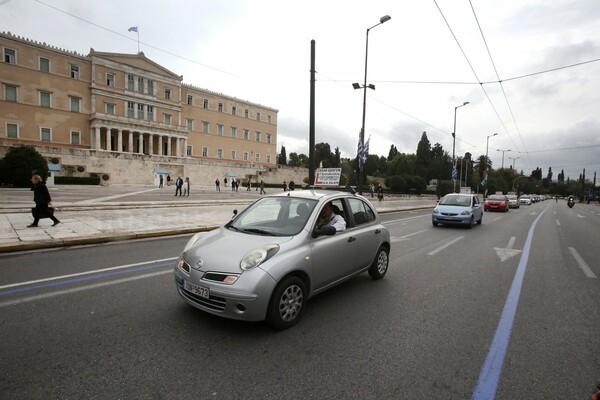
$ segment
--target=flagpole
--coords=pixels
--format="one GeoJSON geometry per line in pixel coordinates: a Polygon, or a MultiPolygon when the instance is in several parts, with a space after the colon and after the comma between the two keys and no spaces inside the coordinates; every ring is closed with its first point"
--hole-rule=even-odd
{"type": "Polygon", "coordinates": [[[138,55],[140,52],[140,48],[139,33],[139,27],[136,27],[137,38],[138,46],[138,55]]]}

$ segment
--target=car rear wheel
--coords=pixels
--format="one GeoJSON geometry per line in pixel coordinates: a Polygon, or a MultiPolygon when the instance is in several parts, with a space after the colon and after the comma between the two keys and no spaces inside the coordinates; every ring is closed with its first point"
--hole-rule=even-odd
{"type": "Polygon", "coordinates": [[[371,278],[374,280],[382,279],[385,275],[387,271],[389,263],[389,251],[386,247],[382,246],[378,250],[377,254],[368,272],[371,278]]]}
{"type": "Polygon", "coordinates": [[[306,288],[304,282],[299,278],[295,276],[288,276],[279,283],[272,294],[267,313],[267,322],[276,329],[286,329],[296,324],[300,318],[303,310],[306,299],[306,288]]]}

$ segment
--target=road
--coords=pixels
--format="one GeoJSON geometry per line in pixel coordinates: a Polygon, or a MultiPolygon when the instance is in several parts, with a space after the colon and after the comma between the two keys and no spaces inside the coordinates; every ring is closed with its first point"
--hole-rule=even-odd
{"type": "Polygon", "coordinates": [[[600,267],[597,249],[600,230],[599,206],[578,204],[569,210],[564,202],[547,201],[504,213],[484,213],[483,224],[469,229],[431,225],[430,212],[418,211],[382,215],[393,236],[390,269],[384,280],[372,281],[365,274],[310,300],[304,318],[297,326],[282,332],[273,331],[266,324],[229,321],[203,313],[185,304],[176,294],[171,269],[188,236],[173,237],[0,255],[0,323],[2,327],[0,399],[120,399],[133,398],[164,399],[485,399],[517,399],[534,398],[587,399],[600,380],[600,267]]]}

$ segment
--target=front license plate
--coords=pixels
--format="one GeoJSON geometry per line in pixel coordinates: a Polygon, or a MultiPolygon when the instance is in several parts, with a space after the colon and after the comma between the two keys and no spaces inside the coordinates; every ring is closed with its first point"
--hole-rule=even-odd
{"type": "Polygon", "coordinates": [[[184,281],[184,289],[188,291],[203,298],[209,299],[210,292],[208,288],[202,287],[194,284],[187,281],[184,281]]]}

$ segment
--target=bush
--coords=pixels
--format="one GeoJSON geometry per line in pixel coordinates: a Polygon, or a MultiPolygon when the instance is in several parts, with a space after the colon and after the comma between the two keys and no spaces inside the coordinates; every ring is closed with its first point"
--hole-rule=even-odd
{"type": "Polygon", "coordinates": [[[100,181],[100,177],[98,176],[83,177],[63,176],[55,176],[54,180],[55,184],[72,185],[99,185],[100,181]]]}
{"type": "Polygon", "coordinates": [[[31,187],[31,176],[35,174],[40,175],[43,180],[46,180],[48,173],[48,164],[45,158],[31,146],[12,147],[0,162],[0,182],[4,185],[11,185],[15,187],[31,187]]]}

